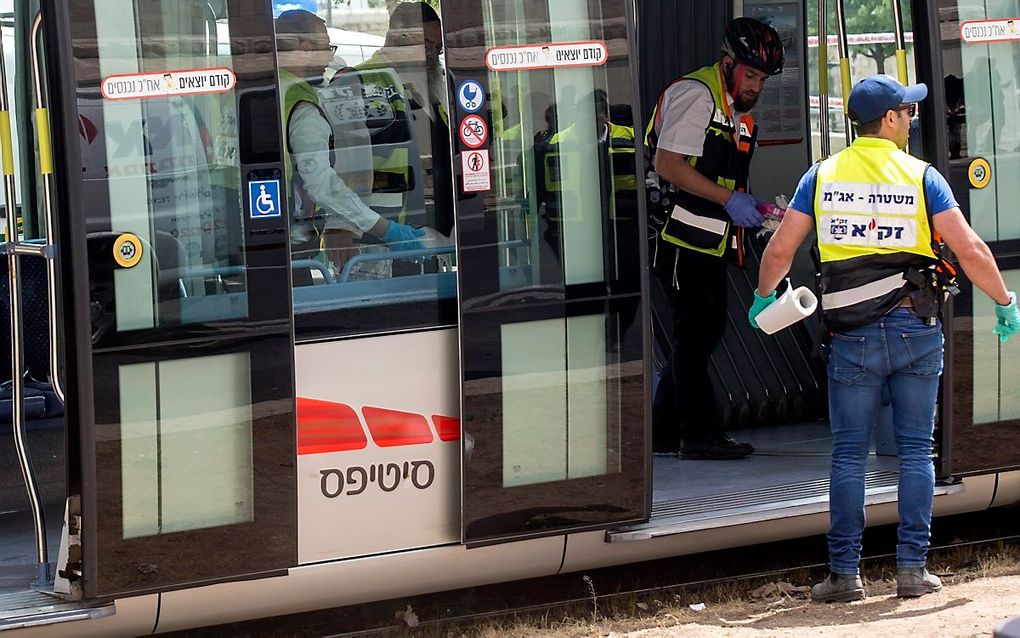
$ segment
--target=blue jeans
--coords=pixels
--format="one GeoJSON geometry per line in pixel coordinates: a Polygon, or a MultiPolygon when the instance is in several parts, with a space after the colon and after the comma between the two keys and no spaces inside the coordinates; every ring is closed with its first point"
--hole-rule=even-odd
{"type": "Polygon", "coordinates": [[[892,401],[895,440],[899,462],[897,566],[902,567],[924,567],[929,544],[934,484],[934,469],[931,456],[937,395],[943,366],[943,337],[941,325],[929,326],[906,308],[898,308],[876,322],[848,332],[834,335],[828,365],[830,417],[833,443],[830,482],[830,529],[828,535],[830,570],[838,574],[858,574],[862,535],[865,525],[865,473],[874,427],[879,413],[884,389],[888,388],[892,401]]]}

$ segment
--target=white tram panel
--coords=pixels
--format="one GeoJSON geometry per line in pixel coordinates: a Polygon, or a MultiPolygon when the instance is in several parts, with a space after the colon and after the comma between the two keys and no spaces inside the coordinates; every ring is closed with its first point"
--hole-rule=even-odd
{"type": "Polygon", "coordinates": [[[302,564],[460,542],[459,352],[457,330],[443,330],[303,345],[296,347],[296,385],[299,408],[298,485],[298,555],[302,564]],[[337,451],[329,450],[330,419],[311,424],[303,407],[311,401],[347,406],[359,415],[356,424],[364,433],[365,441],[337,451]],[[420,416],[427,422],[430,441],[422,442],[421,420],[410,419],[420,428],[410,432],[398,422],[377,424],[381,410],[420,416]],[[326,433],[326,443],[316,448],[314,436],[326,433]],[[439,436],[445,429],[445,442],[439,436]]]}

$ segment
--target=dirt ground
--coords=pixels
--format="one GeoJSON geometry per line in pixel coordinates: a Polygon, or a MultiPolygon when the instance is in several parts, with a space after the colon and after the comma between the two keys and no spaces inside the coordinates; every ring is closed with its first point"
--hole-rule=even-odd
{"type": "Polygon", "coordinates": [[[631,631],[611,631],[607,634],[615,638],[656,638],[680,636],[719,637],[882,636],[915,638],[989,636],[999,622],[1020,614],[1020,575],[979,579],[945,587],[942,592],[911,600],[896,599],[891,583],[883,583],[865,600],[848,604],[818,604],[805,600],[779,598],[771,603],[749,602],[732,603],[718,608],[684,614],[685,618],[664,618],[652,619],[659,626],[631,631]]]}
{"type": "Polygon", "coordinates": [[[786,573],[783,580],[751,580],[719,581],[706,587],[630,596],[593,598],[589,604],[569,610],[549,612],[537,617],[479,627],[472,634],[483,638],[508,637],[578,638],[593,636],[604,638],[728,637],[884,637],[907,638],[991,636],[998,623],[1020,615],[1020,543],[1007,542],[992,546],[952,548],[929,557],[929,570],[943,578],[943,591],[914,599],[900,599],[895,596],[895,564],[886,558],[861,564],[869,597],[850,604],[819,604],[808,600],[809,584],[822,577],[817,571],[797,570],[786,573]]]}

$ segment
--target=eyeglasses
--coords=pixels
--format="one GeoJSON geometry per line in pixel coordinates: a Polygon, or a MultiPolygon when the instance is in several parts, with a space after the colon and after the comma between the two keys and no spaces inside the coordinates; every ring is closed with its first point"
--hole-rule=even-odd
{"type": "Polygon", "coordinates": [[[334,44],[330,44],[329,47],[330,52],[335,55],[338,49],[338,45],[334,44]]]}
{"type": "Polygon", "coordinates": [[[907,111],[908,117],[912,118],[916,116],[917,110],[917,106],[916,102],[911,104],[902,106],[894,110],[897,111],[907,111]]]}

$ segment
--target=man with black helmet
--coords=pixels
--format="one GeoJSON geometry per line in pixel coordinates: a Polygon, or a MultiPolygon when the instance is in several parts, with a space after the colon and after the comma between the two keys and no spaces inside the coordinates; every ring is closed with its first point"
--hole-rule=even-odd
{"type": "Polygon", "coordinates": [[[744,230],[762,225],[759,201],[746,192],[750,162],[758,130],[750,113],[762,92],[767,78],[782,71],[784,59],[783,43],[774,28],[754,19],[743,17],[732,20],[726,29],[721,58],[717,63],[683,76],[667,87],[660,98],[646,132],[646,146],[653,155],[654,170],[663,186],[673,191],[671,208],[663,211],[663,225],[656,240],[652,267],[668,296],[673,320],[673,351],[656,393],[653,411],[653,439],[657,452],[679,452],[684,459],[738,459],[752,454],[753,446],[736,442],[724,433],[716,416],[714,390],[708,373],[709,359],[722,338],[727,319],[727,262],[742,264],[744,253],[744,230]]]}

